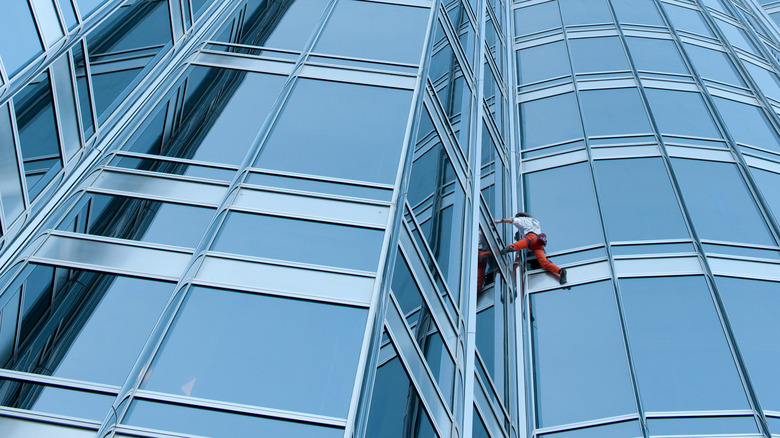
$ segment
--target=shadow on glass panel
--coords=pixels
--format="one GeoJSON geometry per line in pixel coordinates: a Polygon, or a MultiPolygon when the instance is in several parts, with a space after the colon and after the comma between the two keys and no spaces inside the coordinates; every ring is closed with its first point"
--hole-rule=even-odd
{"type": "Polygon", "coordinates": [[[106,417],[116,396],[115,394],[105,394],[74,390],[20,381],[0,379],[0,406],[91,420],[100,422],[106,417]]]}
{"type": "Polygon", "coordinates": [[[126,378],[172,290],[172,284],[72,269],[30,264],[4,293],[2,307],[2,330],[0,334],[0,362],[8,369],[120,386],[126,378]]]}
{"type": "Polygon", "coordinates": [[[136,399],[132,403],[122,422],[128,425],[180,433],[189,433],[199,436],[203,435],[216,438],[247,437],[251,436],[274,437],[338,438],[343,436],[344,432],[342,428],[299,422],[289,421],[279,418],[256,416],[167,403],[136,399]]]}
{"type": "Polygon", "coordinates": [[[375,438],[438,438],[429,416],[415,388],[412,384],[392,342],[388,342],[381,348],[371,400],[367,428],[365,436],[375,438]]]}
{"type": "Polygon", "coordinates": [[[87,194],[61,223],[57,229],[94,235],[156,243],[192,248],[196,247],[214,214],[214,209],[128,197],[97,194],[87,194]]]}
{"type": "Polygon", "coordinates": [[[163,0],[143,0],[125,4],[115,11],[87,36],[88,59],[91,69],[95,108],[99,120],[104,121],[118,102],[128,92],[127,87],[136,80],[144,69],[155,64],[154,59],[166,45],[172,44],[172,36],[168,2],[163,0]]]}
{"type": "Polygon", "coordinates": [[[51,86],[48,73],[44,72],[22,89],[13,99],[15,111],[27,188],[30,199],[35,198],[62,168],[61,153],[54,112],[51,86]]]}

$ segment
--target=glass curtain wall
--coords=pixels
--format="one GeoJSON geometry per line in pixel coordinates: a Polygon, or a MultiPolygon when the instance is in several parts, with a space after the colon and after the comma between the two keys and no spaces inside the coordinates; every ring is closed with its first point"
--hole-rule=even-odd
{"type": "Polygon", "coordinates": [[[531,1],[512,4],[520,141],[520,179],[522,206],[540,220],[549,237],[548,256],[569,271],[570,290],[561,289],[555,278],[529,264],[526,272],[525,330],[528,433],[540,437],[601,437],[706,436],[722,434],[764,437],[780,433],[771,391],[774,384],[764,365],[774,350],[762,341],[773,330],[770,318],[756,317],[772,308],[772,291],[780,290],[777,206],[780,153],[777,93],[777,31],[755,2],[651,0],[531,1]]]}

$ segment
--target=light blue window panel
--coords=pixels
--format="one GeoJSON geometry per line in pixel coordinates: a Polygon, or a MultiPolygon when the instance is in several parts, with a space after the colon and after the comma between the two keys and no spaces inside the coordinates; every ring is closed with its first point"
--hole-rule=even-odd
{"type": "Polygon", "coordinates": [[[607,0],[559,0],[564,23],[566,26],[595,24],[606,23],[613,23],[613,19],[608,5],[607,0]]]}
{"type": "Polygon", "coordinates": [[[521,8],[515,10],[515,18],[514,23],[516,36],[526,35],[550,29],[561,28],[561,20],[560,13],[557,2],[551,1],[521,8]]]}
{"type": "Polygon", "coordinates": [[[676,436],[680,435],[693,436],[698,436],[711,434],[722,435],[732,434],[736,435],[755,434],[759,433],[754,416],[724,416],[722,417],[694,417],[672,418],[652,418],[647,421],[649,431],[652,436],[676,436]]]}
{"type": "Polygon", "coordinates": [[[704,78],[711,79],[729,84],[745,87],[745,84],[738,74],[733,64],[726,53],[714,50],[691,44],[684,43],[685,50],[689,56],[697,73],[704,78]]]}
{"type": "Polygon", "coordinates": [[[368,310],[337,305],[213,289],[194,287],[189,292],[152,366],[152,372],[143,385],[146,389],[168,393],[343,418],[347,417],[368,310]]]}
{"type": "Polygon", "coordinates": [[[344,429],[257,416],[245,415],[194,407],[143,400],[135,400],[123,420],[123,424],[178,433],[187,433],[195,435],[205,435],[216,438],[229,438],[244,436],[334,438],[343,437],[344,429]]]}
{"type": "Polygon", "coordinates": [[[66,25],[68,29],[73,29],[77,23],[77,19],[75,13],[71,0],[57,0],[64,19],[66,25]]]}
{"type": "Polygon", "coordinates": [[[677,201],[669,178],[661,158],[638,158],[636,159],[600,160],[595,162],[596,178],[604,218],[611,241],[624,241],[689,238],[680,207],[677,201]]]}
{"type": "Polygon", "coordinates": [[[713,100],[718,110],[723,118],[728,129],[735,141],[757,147],[776,151],[780,151],[780,146],[777,134],[762,110],[758,107],[731,100],[718,97],[714,97],[713,100]]]}
{"type": "Polygon", "coordinates": [[[714,34],[707,24],[699,11],[666,3],[662,3],[671,21],[672,26],[678,30],[682,30],[710,37],[715,38],[714,34]]]}
{"type": "Polygon", "coordinates": [[[5,221],[9,224],[19,216],[24,211],[24,198],[23,189],[19,167],[19,163],[13,137],[9,106],[4,104],[0,109],[0,202],[2,202],[3,212],[5,221]]]}
{"type": "Polygon", "coordinates": [[[270,34],[257,41],[244,41],[247,43],[268,47],[296,51],[301,51],[311,36],[323,14],[324,10],[328,3],[328,0],[297,0],[288,5],[280,19],[270,32],[270,34]]]}
{"type": "Polygon", "coordinates": [[[12,76],[28,63],[33,57],[42,52],[43,48],[27,1],[16,0],[3,3],[3,12],[0,16],[0,54],[7,76],[12,76]]]}
{"type": "MultiPolygon", "coordinates": [[[[240,164],[244,159],[278,94],[286,78],[282,76],[226,70],[222,70],[222,78],[211,76],[203,86],[222,87],[224,94],[220,98],[226,100],[225,107],[218,113],[209,115],[203,120],[200,112],[191,113],[187,121],[194,128],[199,125],[201,130],[206,131],[205,135],[197,138],[199,143],[192,159],[230,164],[240,164]],[[230,78],[241,85],[231,83],[230,78]]],[[[220,76],[219,69],[213,69],[212,74],[220,76]]],[[[206,102],[200,102],[198,107],[202,110],[206,102]]],[[[177,151],[181,148],[170,149],[164,146],[164,150],[177,151]]],[[[198,99],[198,95],[191,98],[198,99]]]]}
{"type": "Polygon", "coordinates": [[[301,79],[296,85],[261,152],[255,166],[260,167],[316,175],[392,184],[397,172],[412,93],[406,90],[305,79],[301,79]]]}
{"type": "Polygon", "coordinates": [[[507,383],[506,376],[508,369],[508,363],[507,352],[504,347],[512,338],[507,331],[507,324],[508,304],[506,299],[504,283],[502,277],[497,272],[494,282],[494,292],[491,297],[492,304],[477,313],[476,328],[476,347],[488,373],[495,386],[498,398],[508,404],[506,388],[507,383]]]}
{"type": "Polygon", "coordinates": [[[716,23],[724,34],[729,44],[731,45],[760,56],[760,53],[752,42],[750,42],[747,34],[744,30],[722,20],[716,19],[716,23]]]}
{"type": "Polygon", "coordinates": [[[660,14],[653,0],[610,0],[618,20],[623,24],[636,24],[660,26],[665,26],[665,23],[660,14]]]}
{"type": "Polygon", "coordinates": [[[419,63],[430,10],[426,8],[408,7],[389,4],[349,0],[338,2],[318,40],[314,48],[314,52],[361,58],[413,64],[419,63]]]}
{"type": "Polygon", "coordinates": [[[534,355],[534,387],[537,411],[536,427],[547,427],[620,415],[636,413],[636,407],[612,282],[599,282],[573,287],[571,292],[555,291],[531,294],[532,344],[534,355]],[[596,393],[605,394],[610,396],[593,398],[596,393]]]}
{"type": "Polygon", "coordinates": [[[756,390],[763,409],[776,411],[780,409],[780,377],[777,373],[776,365],[780,359],[780,345],[775,341],[780,334],[780,321],[776,316],[780,308],[780,296],[777,282],[721,277],[716,277],[716,283],[739,348],[749,372],[752,384],[756,390]]]}
{"type": "Polygon", "coordinates": [[[673,159],[673,167],[685,201],[700,238],[771,245],[775,243],[765,223],[742,178],[734,164],[685,159],[673,159]]]}
{"type": "Polygon", "coordinates": [[[384,232],[380,230],[314,221],[238,212],[231,212],[222,226],[212,248],[216,251],[290,261],[354,269],[372,272],[377,270],[384,232]]]}
{"type": "Polygon", "coordinates": [[[473,409],[472,428],[472,438],[490,438],[485,425],[475,406],[473,409]]]}
{"type": "Polygon", "coordinates": [[[643,102],[637,89],[633,88],[621,88],[617,89],[590,90],[581,92],[581,99],[587,136],[626,135],[652,133],[652,128],[649,122],[643,102]]]}
{"type": "Polygon", "coordinates": [[[517,51],[518,77],[518,84],[526,84],[558,77],[571,75],[568,53],[564,41],[557,41],[552,43],[544,44],[523,49],[517,51]]]}
{"type": "Polygon", "coordinates": [[[672,40],[634,37],[626,37],[625,40],[636,68],[639,71],[660,72],[667,73],[688,74],[688,70],[676,46],[672,40]]]}
{"type": "Polygon", "coordinates": [[[587,73],[631,70],[619,37],[600,37],[598,38],[578,38],[569,40],[569,44],[575,73],[587,73]]]}
{"type": "Polygon", "coordinates": [[[54,5],[53,0],[32,0],[31,3],[35,9],[38,25],[46,41],[47,46],[51,47],[56,42],[63,36],[63,30],[61,25],[54,5]]]}
{"type": "Polygon", "coordinates": [[[777,100],[780,100],[780,81],[775,73],[764,68],[749,62],[743,62],[743,64],[759,87],[761,92],[767,97],[777,100]]]}
{"type": "MultiPolygon", "coordinates": [[[[213,4],[214,0],[191,0],[191,6],[194,13],[196,19],[200,17],[205,11],[207,7],[213,4]]],[[[186,8],[186,2],[185,5],[186,8]]]]}
{"type": "Polygon", "coordinates": [[[525,175],[526,211],[540,221],[543,232],[548,235],[547,252],[553,252],[565,249],[603,243],[603,237],[590,170],[587,163],[579,163],[536,172],[525,175]]]}
{"type": "Polygon", "coordinates": [[[720,138],[719,132],[700,94],[691,92],[646,88],[646,93],[653,116],[662,134],[711,138],[720,138]]]}
{"type": "Polygon", "coordinates": [[[573,93],[565,93],[563,94],[526,102],[520,104],[521,136],[523,150],[545,145],[582,138],[583,134],[576,100],[573,93]]]}
{"type": "Polygon", "coordinates": [[[82,18],[85,18],[98,8],[109,0],[77,0],[77,4],[79,8],[82,18]]]}
{"type": "Polygon", "coordinates": [[[769,208],[776,219],[780,221],[780,174],[775,173],[755,168],[750,168],[750,171],[762,194],[769,208]]]}
{"type": "Polygon", "coordinates": [[[667,411],[749,409],[749,405],[724,333],[704,277],[665,277],[626,279],[619,280],[630,346],[644,409],[648,411],[667,411]]]}
{"type": "Polygon", "coordinates": [[[643,435],[641,431],[639,423],[635,421],[631,421],[577,429],[562,432],[538,435],[541,438],[641,438],[643,435]]]}

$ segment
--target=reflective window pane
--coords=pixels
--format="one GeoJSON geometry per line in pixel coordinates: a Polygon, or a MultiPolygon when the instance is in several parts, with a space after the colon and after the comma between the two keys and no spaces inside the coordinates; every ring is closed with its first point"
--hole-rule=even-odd
{"type": "Polygon", "coordinates": [[[604,218],[611,241],[623,241],[661,239],[688,238],[688,234],[680,208],[665,168],[660,158],[641,158],[639,159],[601,160],[595,162],[596,177],[604,218]]]}
{"type": "Polygon", "coordinates": [[[706,283],[702,277],[656,277],[657,278],[621,279],[620,285],[630,345],[644,408],[648,411],[664,411],[750,409],[744,390],[706,283]]]}
{"type": "Polygon", "coordinates": [[[50,80],[48,74],[44,72],[21,90],[14,98],[14,105],[27,187],[30,198],[34,198],[55,176],[62,167],[59,142],[54,112],[50,80]]]}
{"type": "Polygon", "coordinates": [[[337,305],[198,287],[192,287],[152,366],[152,372],[142,387],[155,391],[343,418],[347,416],[368,310],[337,305]],[[203,323],[217,320],[214,315],[232,315],[227,319],[218,319],[219,323],[203,323]]]}
{"type": "Polygon", "coordinates": [[[613,288],[610,282],[599,282],[573,287],[571,292],[555,291],[531,294],[532,324],[532,339],[534,355],[534,386],[537,402],[537,427],[546,427],[619,415],[635,413],[636,408],[613,288]],[[604,394],[604,397],[592,398],[595,393],[604,394]]]}
{"type": "Polygon", "coordinates": [[[497,273],[491,295],[483,295],[480,300],[486,300],[487,306],[478,310],[476,325],[476,345],[478,352],[495,387],[499,399],[507,403],[507,394],[506,389],[507,384],[506,374],[509,368],[508,349],[504,346],[514,338],[507,332],[510,302],[508,290],[502,277],[497,273]]]}
{"type": "Polygon", "coordinates": [[[671,21],[672,26],[678,30],[683,30],[715,38],[712,32],[699,11],[692,9],[667,3],[661,3],[666,11],[671,21]]]}
{"type": "Polygon", "coordinates": [[[625,40],[637,70],[642,71],[688,74],[688,70],[676,46],[673,41],[660,39],[632,37],[626,37],[625,40]]]}
{"type": "Polygon", "coordinates": [[[603,239],[591,174],[587,162],[525,174],[526,210],[540,221],[544,233],[548,235],[547,253],[594,244],[603,243],[603,239]]]}
{"type": "Polygon", "coordinates": [[[751,416],[726,416],[722,417],[680,418],[647,419],[649,432],[654,436],[681,435],[699,436],[709,434],[732,434],[736,435],[753,434],[757,434],[759,431],[756,424],[755,418],[751,416]]]}
{"type": "Polygon", "coordinates": [[[411,97],[411,91],[307,79],[300,79],[295,87],[262,150],[256,163],[257,167],[316,175],[393,184],[397,172],[411,97]],[[300,120],[307,120],[306,124],[301,125],[300,120]]]}
{"type": "Polygon", "coordinates": [[[562,76],[569,76],[571,73],[569,65],[569,58],[564,41],[557,41],[552,43],[544,44],[523,49],[517,51],[518,80],[518,84],[526,84],[530,83],[562,76]]]}
{"type": "Polygon", "coordinates": [[[643,435],[640,428],[639,423],[635,422],[625,422],[584,428],[561,432],[539,435],[540,438],[641,438],[643,435]]]}
{"type": "Polygon", "coordinates": [[[776,219],[780,219],[780,174],[767,171],[761,169],[751,168],[750,171],[764,198],[770,211],[776,219]]]}
{"type": "Polygon", "coordinates": [[[8,417],[0,417],[0,428],[4,433],[4,438],[27,438],[32,437],[55,436],[58,438],[93,438],[96,432],[93,430],[68,427],[64,426],[8,417]]]}
{"type": "Polygon", "coordinates": [[[652,128],[650,124],[641,98],[637,89],[633,88],[620,88],[616,89],[591,90],[581,92],[581,100],[587,136],[627,135],[645,133],[652,133],[652,128]]]}
{"type": "Polygon", "coordinates": [[[427,8],[406,7],[397,5],[349,0],[339,1],[331,15],[314,48],[314,52],[369,59],[415,64],[419,63],[429,12],[427,8]]]}
{"type": "Polygon", "coordinates": [[[38,25],[46,41],[47,46],[50,47],[63,36],[63,30],[54,5],[53,0],[32,0],[32,4],[35,9],[38,25]]]}
{"type": "Polygon", "coordinates": [[[711,79],[722,82],[739,86],[745,86],[744,82],[740,77],[726,53],[706,48],[696,45],[686,43],[684,46],[698,74],[704,78],[711,79]]]}
{"type": "Polygon", "coordinates": [[[621,41],[619,37],[600,37],[598,38],[577,38],[569,40],[569,48],[571,52],[575,73],[587,73],[631,70],[621,41]]]}
{"type": "Polygon", "coordinates": [[[665,134],[682,135],[711,138],[721,138],[718,130],[700,94],[681,91],[646,88],[646,93],[653,116],[661,132],[665,134]]]}
{"type": "Polygon", "coordinates": [[[763,409],[777,411],[780,407],[780,380],[775,365],[780,359],[780,345],[775,341],[780,333],[780,321],[776,316],[780,308],[780,296],[777,282],[723,277],[716,277],[716,283],[739,348],[748,370],[753,385],[757,392],[763,409]]]}
{"type": "Polygon", "coordinates": [[[372,272],[377,271],[384,231],[317,221],[238,212],[231,212],[222,226],[211,249],[217,251],[290,261],[354,269],[372,272]]]}
{"type": "Polygon", "coordinates": [[[566,26],[602,23],[613,23],[612,16],[608,4],[606,0],[559,0],[564,23],[566,26]]]}
{"type": "Polygon", "coordinates": [[[61,415],[96,421],[102,421],[110,410],[111,405],[116,397],[112,395],[98,394],[25,382],[0,379],[0,405],[12,408],[28,410],[50,414],[61,415]]]}
{"type": "Polygon", "coordinates": [[[616,15],[619,22],[624,23],[664,26],[666,26],[653,0],[610,0],[616,15]]]}
{"type": "MultiPolygon", "coordinates": [[[[309,40],[328,3],[328,0],[296,0],[289,5],[279,21],[270,33],[264,40],[258,41],[255,44],[267,47],[297,51],[301,51],[304,47],[305,43],[309,40]]],[[[257,32],[261,35],[266,32],[257,32]]]]}
{"type": "Polygon", "coordinates": [[[526,102],[520,104],[521,135],[522,147],[524,149],[575,139],[582,137],[582,127],[576,100],[573,93],[565,93],[563,94],[526,102]]]}
{"type": "Polygon", "coordinates": [[[700,238],[772,245],[774,242],[765,223],[742,178],[734,164],[685,159],[672,159],[674,170],[682,192],[683,197],[700,238]],[[734,224],[740,224],[736,230],[734,224]]]}
{"type": "Polygon", "coordinates": [[[343,429],[275,419],[268,417],[258,417],[165,403],[142,400],[136,400],[132,404],[122,423],[147,428],[214,437],[231,438],[241,436],[297,437],[326,438],[333,438],[342,437],[344,433],[343,429]]]}
{"type": "Polygon", "coordinates": [[[735,141],[762,148],[776,151],[780,151],[780,143],[776,132],[770,123],[763,111],[758,107],[714,96],[713,100],[718,110],[722,116],[728,129],[735,141]]]}
{"type": "Polygon", "coordinates": [[[3,3],[3,12],[0,16],[0,58],[8,76],[12,76],[28,63],[33,57],[42,52],[43,47],[38,35],[31,11],[28,2],[16,0],[3,3]]]}
{"type": "Polygon", "coordinates": [[[514,14],[515,35],[520,36],[538,32],[544,30],[557,28],[561,27],[561,20],[557,2],[551,1],[521,8],[515,9],[514,14]]]}
{"type": "Polygon", "coordinates": [[[5,220],[9,223],[15,220],[24,210],[24,198],[23,189],[19,167],[19,163],[13,137],[9,106],[4,104],[0,109],[0,201],[2,201],[2,207],[5,220]]]}

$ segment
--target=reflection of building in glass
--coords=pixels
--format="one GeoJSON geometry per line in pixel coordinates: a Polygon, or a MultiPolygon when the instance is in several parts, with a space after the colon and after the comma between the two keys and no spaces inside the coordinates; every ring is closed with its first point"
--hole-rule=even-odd
{"type": "Polygon", "coordinates": [[[179,436],[648,438],[656,436],[780,437],[777,372],[780,263],[780,190],[780,30],[774,22],[780,3],[749,0],[226,0],[28,0],[3,5],[0,20],[0,425],[3,437],[179,436]],[[541,221],[552,261],[569,269],[570,292],[529,259],[487,259],[514,240],[514,230],[492,221],[526,209],[541,221]]]}

